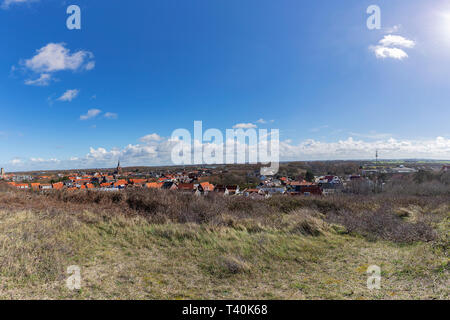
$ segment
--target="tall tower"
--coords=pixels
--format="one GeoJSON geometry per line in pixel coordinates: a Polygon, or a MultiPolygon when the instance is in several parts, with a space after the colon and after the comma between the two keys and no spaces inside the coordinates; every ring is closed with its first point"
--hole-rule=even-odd
{"type": "Polygon", "coordinates": [[[116,173],[119,174],[123,173],[122,172],[122,169],[120,165],[120,161],[119,159],[118,164],[116,169],[116,173]]]}
{"type": "Polygon", "coordinates": [[[376,167],[378,164],[378,150],[376,150],[376,167]]]}
{"type": "Polygon", "coordinates": [[[0,173],[0,178],[4,178],[5,173],[4,168],[1,168],[0,173]]]}

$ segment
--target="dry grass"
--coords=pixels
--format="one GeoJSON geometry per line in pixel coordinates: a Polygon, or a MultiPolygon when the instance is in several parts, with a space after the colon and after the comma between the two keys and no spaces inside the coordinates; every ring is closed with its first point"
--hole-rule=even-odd
{"type": "Polygon", "coordinates": [[[28,210],[41,211],[64,210],[68,212],[76,212],[88,209],[94,213],[102,215],[106,213],[113,215],[140,216],[153,223],[164,223],[169,222],[206,224],[214,226],[231,226],[237,223],[249,228],[257,230],[262,226],[276,228],[283,224],[283,216],[308,209],[321,214],[314,218],[332,223],[337,223],[346,227],[349,232],[361,234],[369,238],[383,239],[398,242],[430,241],[435,239],[436,235],[432,228],[432,221],[442,220],[449,208],[449,197],[441,196],[430,197],[378,195],[366,196],[344,195],[333,197],[304,197],[276,196],[266,200],[255,200],[242,197],[225,197],[215,194],[202,197],[177,192],[135,189],[122,192],[77,191],[73,192],[57,191],[43,193],[29,192],[0,192],[0,209],[11,210],[28,210]],[[412,219],[405,219],[408,209],[417,212],[412,219]]]}
{"type": "Polygon", "coordinates": [[[55,193],[45,195],[4,190],[0,197],[0,298],[9,299],[309,299],[449,299],[448,237],[450,224],[449,200],[436,197],[427,199],[411,197],[394,199],[370,197],[353,198],[352,202],[345,198],[275,198],[264,201],[215,197],[193,197],[170,192],[141,194],[55,193]],[[81,291],[70,291],[65,287],[66,269],[71,265],[81,266],[82,286],[81,291]],[[382,268],[382,290],[368,290],[366,269],[372,263],[382,268]],[[414,233],[423,224],[433,232],[433,238],[423,239],[414,233]],[[414,234],[393,238],[390,227],[408,230],[414,234]],[[349,222],[332,219],[333,215],[346,215],[349,222]],[[359,218],[371,227],[359,224],[351,228],[359,218]],[[370,221],[377,221],[378,227],[374,228],[370,221]]]}

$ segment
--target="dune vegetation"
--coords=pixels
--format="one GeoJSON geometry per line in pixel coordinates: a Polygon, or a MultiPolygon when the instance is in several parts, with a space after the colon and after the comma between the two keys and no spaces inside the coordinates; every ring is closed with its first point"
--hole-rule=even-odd
{"type": "Polygon", "coordinates": [[[44,193],[13,190],[2,184],[0,191],[0,298],[5,299],[449,299],[449,255],[450,204],[447,196],[341,195],[337,197],[274,197],[264,200],[254,200],[242,197],[225,197],[212,194],[203,197],[168,191],[136,190],[108,193],[84,191],[74,192],[57,191],[44,193]],[[69,290],[66,285],[67,267],[78,264],[81,271],[81,290],[69,290]],[[367,285],[367,269],[371,264],[381,267],[381,289],[368,290],[367,285]]]}

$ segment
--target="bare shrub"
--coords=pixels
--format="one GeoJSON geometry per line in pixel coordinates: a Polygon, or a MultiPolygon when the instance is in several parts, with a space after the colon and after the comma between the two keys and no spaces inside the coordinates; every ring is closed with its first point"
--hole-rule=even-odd
{"type": "Polygon", "coordinates": [[[373,186],[372,186],[370,181],[368,180],[354,180],[356,181],[352,181],[347,185],[346,190],[348,192],[354,194],[364,195],[368,195],[373,192],[373,186]]]}
{"type": "Polygon", "coordinates": [[[318,235],[329,229],[325,222],[343,225],[348,232],[359,233],[374,239],[385,239],[399,242],[426,241],[434,239],[431,225],[438,223],[448,214],[449,197],[443,195],[425,196],[397,193],[390,194],[354,195],[343,194],[325,197],[307,196],[274,196],[268,199],[260,200],[234,196],[226,197],[213,193],[204,196],[165,190],[130,189],[118,192],[84,191],[55,191],[48,192],[16,191],[0,192],[0,208],[11,210],[27,210],[46,211],[56,208],[61,212],[82,212],[87,209],[103,218],[115,215],[133,216],[138,215],[143,217],[149,222],[159,224],[168,222],[206,224],[212,226],[223,226],[255,232],[259,232],[265,228],[275,228],[305,235],[318,235]],[[285,217],[297,217],[294,223],[286,225],[285,217]],[[303,216],[298,212],[313,212],[321,214],[303,216]],[[421,208],[412,210],[417,213],[411,214],[412,208],[421,208]]]}
{"type": "Polygon", "coordinates": [[[239,198],[228,201],[227,205],[228,209],[232,211],[237,211],[252,212],[253,210],[253,205],[252,201],[247,201],[250,199],[244,198],[239,198]]]}
{"type": "Polygon", "coordinates": [[[0,192],[10,192],[14,190],[16,189],[12,187],[3,181],[0,181],[0,192]]]}
{"type": "Polygon", "coordinates": [[[283,227],[288,229],[292,233],[299,234],[307,236],[319,236],[324,234],[329,228],[328,224],[324,221],[322,215],[316,211],[309,209],[298,209],[283,217],[283,227]]]}
{"type": "Polygon", "coordinates": [[[297,196],[293,197],[287,196],[282,196],[278,195],[264,201],[275,209],[284,213],[289,213],[297,209],[302,208],[311,208],[319,210],[321,212],[326,212],[332,210],[338,210],[340,203],[336,203],[337,197],[327,197],[327,198],[315,196],[297,196]]]}
{"type": "Polygon", "coordinates": [[[383,239],[398,242],[430,241],[435,239],[436,235],[431,226],[422,222],[411,223],[405,221],[400,217],[394,213],[382,209],[375,211],[357,212],[353,212],[346,210],[327,214],[327,221],[343,225],[351,233],[357,233],[362,235],[369,239],[383,239]]]}
{"type": "Polygon", "coordinates": [[[405,181],[393,181],[387,184],[384,188],[384,192],[391,194],[398,195],[403,195],[426,196],[450,196],[450,184],[446,184],[442,182],[435,180],[418,183],[411,181],[405,181]]]}

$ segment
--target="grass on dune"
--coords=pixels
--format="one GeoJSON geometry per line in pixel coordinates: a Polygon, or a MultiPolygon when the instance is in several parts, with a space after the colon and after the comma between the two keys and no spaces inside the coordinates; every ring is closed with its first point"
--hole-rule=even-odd
{"type": "Polygon", "coordinates": [[[230,221],[228,225],[168,222],[156,224],[142,216],[128,216],[104,212],[100,214],[85,210],[71,213],[56,210],[48,211],[25,210],[0,212],[0,298],[7,299],[258,299],[419,299],[448,299],[448,270],[447,239],[442,236],[448,233],[448,217],[437,224],[440,240],[426,242],[396,243],[381,239],[372,241],[361,235],[348,233],[342,226],[324,221],[316,210],[306,209],[283,215],[281,221],[275,225],[265,224],[248,218],[230,221]],[[382,268],[382,290],[367,290],[367,267],[374,264],[382,268]],[[66,289],[67,268],[71,265],[80,265],[82,286],[78,292],[66,289]]]}

